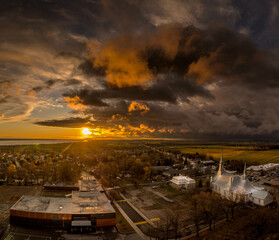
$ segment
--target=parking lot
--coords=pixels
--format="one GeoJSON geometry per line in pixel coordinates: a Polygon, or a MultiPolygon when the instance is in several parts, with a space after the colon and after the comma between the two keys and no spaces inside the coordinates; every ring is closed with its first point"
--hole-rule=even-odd
{"type": "Polygon", "coordinates": [[[57,230],[50,228],[34,228],[19,226],[9,226],[4,235],[2,236],[1,240],[78,240],[76,239],[83,240],[109,240],[122,239],[133,240],[138,239],[138,235],[135,233],[124,235],[119,233],[115,227],[97,229],[96,233],[73,234],[69,234],[63,230],[57,230]]]}
{"type": "Polygon", "coordinates": [[[61,240],[65,239],[62,235],[63,233],[64,235],[65,231],[51,229],[43,228],[32,228],[20,226],[8,226],[5,233],[2,237],[1,240],[51,240],[61,240]]]}
{"type": "MultiPolygon", "coordinates": [[[[53,239],[51,237],[43,236],[31,235],[27,234],[19,233],[10,232],[4,239],[5,240],[49,240],[53,239]]],[[[61,240],[65,238],[59,238],[56,240],[61,240]]]]}

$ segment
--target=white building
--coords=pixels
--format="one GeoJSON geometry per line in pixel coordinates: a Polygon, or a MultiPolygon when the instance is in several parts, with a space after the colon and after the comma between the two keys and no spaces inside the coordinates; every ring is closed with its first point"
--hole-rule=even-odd
{"type": "Polygon", "coordinates": [[[278,171],[279,167],[279,164],[271,163],[266,164],[257,166],[251,166],[247,168],[247,172],[251,174],[252,173],[259,172],[268,173],[278,171]]]}
{"type": "Polygon", "coordinates": [[[196,184],[195,180],[188,177],[189,176],[184,176],[178,175],[180,176],[174,176],[171,181],[170,179],[171,185],[175,188],[180,189],[184,188],[189,189],[194,189],[196,185],[196,184]]]}
{"type": "Polygon", "coordinates": [[[222,156],[219,164],[219,168],[217,173],[211,181],[211,186],[212,190],[220,194],[230,200],[238,202],[238,201],[243,200],[246,202],[250,201],[258,205],[264,206],[273,202],[273,197],[263,188],[253,186],[247,178],[246,173],[246,163],[245,165],[243,175],[235,175],[231,172],[224,169],[223,162],[223,156],[222,156]]]}

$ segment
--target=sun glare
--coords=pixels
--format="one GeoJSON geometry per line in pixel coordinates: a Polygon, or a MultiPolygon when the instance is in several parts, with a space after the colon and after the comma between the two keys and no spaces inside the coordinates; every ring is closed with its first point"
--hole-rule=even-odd
{"type": "Polygon", "coordinates": [[[82,134],[86,136],[90,135],[91,134],[93,133],[87,128],[85,128],[82,130],[82,134]]]}

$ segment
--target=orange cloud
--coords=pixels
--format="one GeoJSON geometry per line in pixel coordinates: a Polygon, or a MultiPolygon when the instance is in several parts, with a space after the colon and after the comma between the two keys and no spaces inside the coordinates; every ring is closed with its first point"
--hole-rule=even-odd
{"type": "Polygon", "coordinates": [[[145,113],[151,109],[145,104],[134,101],[132,101],[128,109],[129,112],[138,111],[142,111],[142,113],[145,113]]]}
{"type": "Polygon", "coordinates": [[[65,100],[67,104],[67,106],[77,111],[83,111],[87,109],[87,106],[84,105],[82,100],[77,96],[73,97],[64,97],[65,100]]]}
{"type": "Polygon", "coordinates": [[[151,39],[151,45],[154,45],[163,49],[164,49],[164,52],[168,58],[173,59],[174,59],[177,54],[181,37],[181,36],[183,32],[183,28],[179,25],[172,24],[170,25],[164,25],[158,28],[155,34],[151,39]]]}
{"type": "Polygon", "coordinates": [[[88,59],[92,61],[93,65],[97,68],[105,68],[105,72],[107,77],[110,84],[115,85],[119,87],[132,86],[139,86],[146,87],[150,81],[154,78],[152,74],[147,65],[146,61],[140,57],[140,52],[143,47],[138,40],[135,40],[135,37],[129,35],[125,35],[101,45],[95,39],[87,44],[88,52],[88,59]]]}
{"type": "Polygon", "coordinates": [[[150,128],[146,125],[142,124],[141,123],[139,127],[134,127],[129,125],[128,128],[129,131],[134,133],[134,136],[136,133],[136,135],[140,133],[140,134],[151,133],[155,132],[155,129],[151,128],[150,128]]]}
{"type": "Polygon", "coordinates": [[[29,90],[28,92],[28,96],[32,99],[36,99],[36,92],[33,90],[29,90]]]}
{"type": "Polygon", "coordinates": [[[187,75],[196,79],[199,84],[203,84],[204,82],[213,81],[219,71],[220,73],[222,68],[221,64],[216,63],[213,59],[215,58],[215,54],[214,53],[209,56],[211,57],[201,57],[197,62],[193,62],[189,67],[189,69],[187,75]]]}

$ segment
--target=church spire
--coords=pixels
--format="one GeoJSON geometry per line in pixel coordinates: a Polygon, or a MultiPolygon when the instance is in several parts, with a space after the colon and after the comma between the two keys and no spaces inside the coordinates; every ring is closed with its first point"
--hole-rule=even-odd
{"type": "Polygon", "coordinates": [[[244,165],[243,175],[243,179],[246,179],[247,175],[246,170],[246,161],[244,165]]]}
{"type": "Polygon", "coordinates": [[[218,175],[221,175],[225,172],[223,164],[223,154],[221,154],[221,158],[219,164],[218,175]]]}

